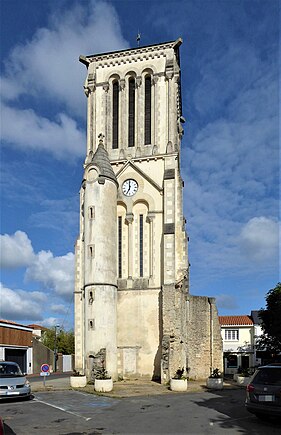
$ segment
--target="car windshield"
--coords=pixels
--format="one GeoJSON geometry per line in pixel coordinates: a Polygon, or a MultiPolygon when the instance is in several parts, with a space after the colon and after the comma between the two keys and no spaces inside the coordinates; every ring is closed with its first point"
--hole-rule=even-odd
{"type": "Polygon", "coordinates": [[[253,380],[254,384],[261,384],[274,385],[281,386],[281,368],[277,367],[275,368],[264,368],[259,370],[253,380]]]}
{"type": "Polygon", "coordinates": [[[17,364],[12,364],[0,363],[0,377],[8,377],[19,376],[23,376],[23,375],[20,368],[17,364]]]}

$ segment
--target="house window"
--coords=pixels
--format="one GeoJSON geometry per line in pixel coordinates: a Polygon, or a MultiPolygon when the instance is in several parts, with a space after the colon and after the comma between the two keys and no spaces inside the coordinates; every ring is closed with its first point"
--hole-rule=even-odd
{"type": "Polygon", "coordinates": [[[143,216],[141,213],[140,217],[139,226],[139,259],[140,273],[140,277],[143,277],[143,216]]]}
{"type": "Polygon", "coordinates": [[[122,217],[120,216],[118,216],[118,277],[121,278],[122,278],[122,217]]]}
{"type": "Polygon", "coordinates": [[[130,78],[129,83],[129,100],[128,121],[128,146],[131,147],[135,146],[135,80],[134,78],[130,78]]]}
{"type": "Polygon", "coordinates": [[[239,331],[235,329],[228,329],[230,330],[225,330],[225,340],[228,341],[238,341],[239,339],[239,331]]]}
{"type": "Polygon", "coordinates": [[[119,126],[119,84],[116,80],[113,84],[113,97],[112,118],[112,148],[117,150],[118,146],[119,126]]]}
{"type": "Polygon", "coordinates": [[[144,128],[145,136],[145,145],[150,144],[151,144],[151,76],[146,76],[145,79],[145,108],[144,106],[145,114],[144,120],[145,122],[144,128]]]}

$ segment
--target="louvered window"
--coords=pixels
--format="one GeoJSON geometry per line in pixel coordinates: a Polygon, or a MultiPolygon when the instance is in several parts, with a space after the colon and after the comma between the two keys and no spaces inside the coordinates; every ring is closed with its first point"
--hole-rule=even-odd
{"type": "Polygon", "coordinates": [[[112,148],[117,150],[118,146],[119,126],[119,84],[117,81],[113,83],[113,97],[112,118],[112,148]]]}
{"type": "Polygon", "coordinates": [[[128,146],[131,147],[135,146],[135,80],[136,79],[132,78],[129,81],[129,102],[128,123],[128,146]]]}
{"type": "Polygon", "coordinates": [[[144,106],[145,112],[145,123],[144,127],[145,133],[145,145],[150,144],[151,144],[151,76],[146,76],[145,79],[145,108],[144,106]]]}

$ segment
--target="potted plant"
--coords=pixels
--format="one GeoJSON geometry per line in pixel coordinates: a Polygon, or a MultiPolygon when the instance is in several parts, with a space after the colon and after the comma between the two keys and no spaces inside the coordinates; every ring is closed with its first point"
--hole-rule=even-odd
{"type": "Polygon", "coordinates": [[[207,383],[206,381],[207,388],[214,389],[219,389],[219,390],[223,388],[223,376],[219,369],[217,368],[215,369],[214,369],[211,375],[207,379],[207,383]]]}
{"type": "Polygon", "coordinates": [[[249,385],[248,384],[250,380],[250,370],[247,368],[243,368],[239,374],[237,376],[237,384],[243,386],[249,385]]]}
{"type": "Polygon", "coordinates": [[[87,382],[87,380],[86,375],[81,374],[77,371],[75,369],[72,376],[70,376],[70,383],[71,387],[76,388],[82,388],[86,386],[87,382]]]}
{"type": "Polygon", "coordinates": [[[105,368],[101,368],[98,373],[96,373],[94,384],[95,391],[100,392],[108,392],[112,391],[113,387],[113,381],[111,377],[105,368]]]}
{"type": "Polygon", "coordinates": [[[170,389],[173,391],[179,391],[179,392],[188,390],[187,389],[187,381],[188,379],[187,374],[189,370],[189,369],[182,368],[178,368],[174,376],[171,378],[170,383],[170,389]]]}

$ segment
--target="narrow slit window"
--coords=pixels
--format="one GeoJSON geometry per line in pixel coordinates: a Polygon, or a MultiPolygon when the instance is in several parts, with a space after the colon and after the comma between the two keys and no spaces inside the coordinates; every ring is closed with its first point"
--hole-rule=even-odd
{"type": "Polygon", "coordinates": [[[121,278],[122,278],[122,218],[120,215],[118,218],[118,277],[121,278]]]}
{"type": "Polygon", "coordinates": [[[128,146],[130,147],[134,147],[135,145],[135,80],[136,79],[132,78],[129,81],[129,101],[128,122],[128,146]]]}
{"type": "Polygon", "coordinates": [[[89,329],[94,330],[95,328],[95,320],[93,319],[89,319],[88,324],[89,329]]]}
{"type": "Polygon", "coordinates": [[[94,258],[95,254],[95,250],[94,247],[95,249],[94,245],[89,245],[88,248],[88,253],[90,258],[94,258]]]}
{"type": "Polygon", "coordinates": [[[151,144],[151,76],[146,76],[145,79],[145,108],[144,106],[145,111],[145,115],[144,119],[145,125],[144,124],[145,140],[145,145],[151,144]]]}
{"type": "Polygon", "coordinates": [[[93,303],[94,299],[94,293],[91,289],[91,291],[89,291],[89,304],[91,305],[93,303]]]}
{"type": "Polygon", "coordinates": [[[140,277],[143,277],[143,216],[141,213],[140,217],[139,226],[139,265],[140,277]]]}
{"type": "Polygon", "coordinates": [[[95,208],[94,206],[90,206],[89,209],[89,219],[94,219],[95,217],[95,208]]]}
{"type": "Polygon", "coordinates": [[[112,118],[112,147],[113,149],[117,149],[119,144],[118,145],[119,129],[119,84],[117,81],[113,83],[113,97],[112,118]]]}

